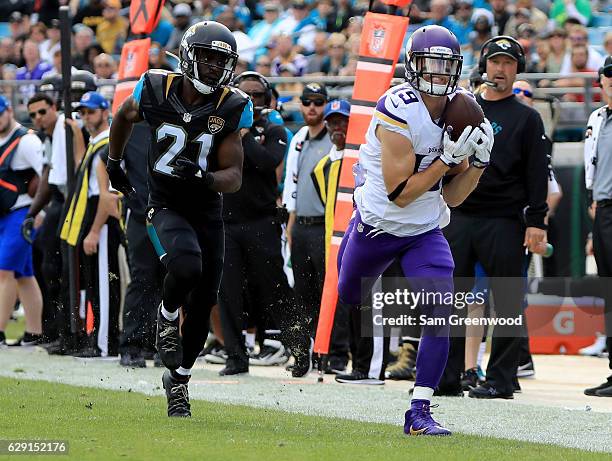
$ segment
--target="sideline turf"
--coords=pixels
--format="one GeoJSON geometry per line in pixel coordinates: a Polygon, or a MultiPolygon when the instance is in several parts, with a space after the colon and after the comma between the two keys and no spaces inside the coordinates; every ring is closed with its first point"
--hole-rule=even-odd
{"type": "Polygon", "coordinates": [[[70,458],[82,460],[97,459],[164,459],[251,460],[331,460],[335,461],[367,459],[384,460],[469,460],[473,459],[506,460],[595,460],[612,459],[612,455],[517,441],[462,435],[443,438],[407,437],[402,435],[400,426],[359,422],[335,418],[315,417],[270,410],[192,400],[193,419],[170,419],[165,416],[165,399],[161,397],[148,397],[142,394],[56,384],[48,382],[0,378],[0,439],[64,439],[70,443],[70,458]]]}

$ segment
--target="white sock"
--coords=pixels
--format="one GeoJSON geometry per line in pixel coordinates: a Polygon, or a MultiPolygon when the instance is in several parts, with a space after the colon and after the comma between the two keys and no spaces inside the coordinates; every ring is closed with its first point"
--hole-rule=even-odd
{"type": "Polygon", "coordinates": [[[483,359],[486,349],[486,341],[484,341],[480,343],[479,348],[477,359],[477,365],[481,367],[482,369],[482,363],[483,359]]]}
{"type": "Polygon", "coordinates": [[[173,321],[177,319],[179,315],[178,308],[176,311],[172,312],[167,311],[164,306],[162,301],[162,306],[161,311],[162,315],[169,321],[173,321]]]}
{"type": "Polygon", "coordinates": [[[187,369],[182,367],[179,367],[176,371],[176,373],[182,376],[191,376],[191,369],[187,369]]]}
{"type": "Polygon", "coordinates": [[[434,389],[432,388],[420,386],[415,386],[413,390],[412,399],[413,400],[424,400],[431,401],[432,397],[433,397],[434,389]]]}
{"type": "Polygon", "coordinates": [[[245,341],[247,348],[254,348],[255,346],[255,333],[251,333],[247,332],[245,335],[245,341]]]}

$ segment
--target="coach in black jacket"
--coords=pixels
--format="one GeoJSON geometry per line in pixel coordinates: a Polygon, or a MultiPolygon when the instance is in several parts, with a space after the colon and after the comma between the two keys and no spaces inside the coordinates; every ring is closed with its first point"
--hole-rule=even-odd
{"type": "Polygon", "coordinates": [[[305,333],[299,334],[298,320],[294,318],[296,313],[294,296],[283,270],[283,260],[281,254],[281,228],[277,213],[277,185],[276,169],[283,159],[287,146],[287,137],[284,127],[269,122],[262,112],[270,104],[271,90],[267,80],[257,72],[245,72],[237,77],[234,84],[251,97],[254,107],[254,122],[251,128],[241,130],[244,155],[242,186],[238,192],[224,195],[223,211],[225,226],[225,256],[219,301],[225,346],[228,356],[226,367],[220,371],[220,375],[230,375],[247,372],[249,363],[243,338],[243,293],[248,285],[249,299],[268,312],[281,330],[281,340],[295,352],[309,348],[309,339],[305,333]]]}
{"type": "MultiPolygon", "coordinates": [[[[460,277],[473,277],[475,264],[478,260],[488,274],[497,318],[519,318],[523,314],[525,250],[535,251],[546,239],[545,223],[548,170],[543,122],[538,112],[519,101],[511,90],[517,73],[524,71],[525,57],[521,45],[512,37],[498,36],[484,44],[479,65],[481,73],[485,74],[486,89],[476,98],[495,131],[495,142],[488,165],[476,189],[460,206],[453,210],[450,224],[444,231],[451,247],[455,263],[456,291],[471,292],[471,282],[460,277]]],[[[513,383],[518,365],[521,330],[520,326],[495,327],[485,383],[471,390],[468,396],[476,398],[513,398],[513,383]]],[[[456,395],[461,393],[460,376],[464,365],[465,339],[460,328],[453,333],[448,363],[438,390],[439,395],[456,395]]]]}

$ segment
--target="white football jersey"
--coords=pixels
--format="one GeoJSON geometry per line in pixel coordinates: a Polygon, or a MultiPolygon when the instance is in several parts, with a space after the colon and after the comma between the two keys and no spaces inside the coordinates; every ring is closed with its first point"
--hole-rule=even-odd
{"type": "Polygon", "coordinates": [[[409,236],[421,234],[437,227],[440,223],[445,224],[446,205],[441,198],[441,180],[410,204],[403,208],[398,206],[389,200],[382,173],[381,152],[381,144],[375,134],[376,127],[380,125],[386,129],[401,134],[409,139],[413,145],[416,158],[414,173],[424,170],[443,153],[443,124],[432,120],[419,92],[407,83],[390,88],[379,100],[366,135],[366,143],[361,146],[359,154],[359,161],[367,173],[365,185],[355,191],[355,200],[362,218],[365,223],[397,236],[409,236]]]}

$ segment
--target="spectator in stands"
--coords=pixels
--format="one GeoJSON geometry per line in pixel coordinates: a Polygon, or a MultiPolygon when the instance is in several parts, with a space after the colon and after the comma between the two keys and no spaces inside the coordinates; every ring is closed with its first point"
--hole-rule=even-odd
{"type": "Polygon", "coordinates": [[[525,67],[525,72],[530,73],[537,72],[537,54],[535,54],[535,45],[536,31],[530,23],[523,23],[518,26],[517,31],[517,37],[519,42],[525,51],[526,64],[525,67]]]}
{"type": "Polygon", "coordinates": [[[554,0],[554,1],[550,10],[549,17],[555,21],[559,27],[561,26],[570,18],[578,20],[583,26],[587,26],[591,18],[592,14],[591,6],[589,0],[554,0]]]}
{"type": "Polygon", "coordinates": [[[531,0],[518,0],[516,4],[516,9],[514,15],[507,21],[505,29],[505,34],[516,37],[518,27],[522,24],[527,23],[532,24],[535,29],[539,31],[545,31],[548,19],[545,14],[538,9],[532,6],[531,0]]]}
{"type": "Polygon", "coordinates": [[[292,37],[294,45],[298,45],[298,52],[312,53],[313,49],[314,40],[317,30],[314,19],[310,16],[307,3],[303,0],[294,0],[291,4],[290,14],[288,18],[283,21],[279,29],[281,33],[286,34],[292,37]]]}
{"type": "MultiPolygon", "coordinates": [[[[116,63],[114,59],[111,55],[104,53],[97,55],[94,59],[94,73],[96,78],[100,80],[112,79],[116,78],[116,63]]],[[[104,96],[107,101],[112,101],[115,90],[115,85],[111,84],[104,84],[98,81],[98,87],[97,91],[104,96]]],[[[152,49],[154,49],[152,45],[152,49]]]]}
{"type": "Polygon", "coordinates": [[[608,31],[610,32],[607,32],[604,38],[603,45],[605,50],[605,54],[609,56],[612,55],[612,31],[608,31]]]}
{"type": "Polygon", "coordinates": [[[344,33],[350,37],[351,35],[356,34],[361,35],[363,27],[363,17],[359,16],[354,16],[349,19],[348,25],[344,32],[344,33]]]}
{"type": "Polygon", "coordinates": [[[121,4],[120,0],[105,0],[105,5],[103,11],[103,21],[98,25],[96,33],[97,41],[101,45],[105,52],[111,54],[119,52],[127,36],[127,32],[129,23],[127,19],[119,15],[121,4]]]}
{"type": "Polygon", "coordinates": [[[9,27],[12,39],[16,39],[22,36],[26,36],[28,32],[30,24],[29,16],[25,15],[18,11],[14,11],[9,18],[9,27]]]}
{"type": "MultiPolygon", "coordinates": [[[[276,89],[280,92],[287,93],[294,93],[291,95],[282,97],[280,100],[281,103],[284,103],[297,100],[297,98],[302,89],[302,84],[298,82],[287,82],[285,83],[280,83],[276,85],[276,89]]],[[[296,77],[296,70],[292,63],[280,65],[278,76],[283,77],[296,77]]]]}
{"type": "Polygon", "coordinates": [[[178,50],[182,37],[187,29],[192,23],[192,11],[190,6],[185,3],[180,3],[175,5],[172,11],[172,15],[174,18],[174,28],[168,41],[166,47],[169,51],[174,52],[178,50]]]}
{"type": "MultiPolygon", "coordinates": [[[[237,10],[227,7],[229,6],[223,6],[218,8],[219,12],[215,19],[218,22],[226,26],[232,33],[236,40],[237,48],[240,59],[249,63],[253,62],[255,54],[256,47],[253,41],[242,29],[242,23],[238,20],[235,11],[237,10]]],[[[235,71],[235,75],[239,75],[239,72],[235,71]]]]}
{"type": "Polygon", "coordinates": [[[505,29],[507,23],[511,17],[511,15],[508,10],[507,0],[491,0],[490,2],[494,18],[494,28],[493,35],[506,35],[505,29]]]}
{"type": "Polygon", "coordinates": [[[563,28],[556,28],[550,33],[549,38],[550,52],[547,58],[546,67],[546,72],[556,73],[560,72],[567,50],[567,45],[566,40],[567,34],[563,28]]]}
{"type": "Polygon", "coordinates": [[[52,19],[49,27],[46,31],[46,40],[39,44],[41,59],[50,63],[52,62],[56,51],[61,50],[60,41],[61,36],[60,29],[60,24],[58,19],[52,19]]]}
{"type": "Polygon", "coordinates": [[[281,22],[279,19],[280,11],[280,6],[274,2],[267,2],[264,6],[264,16],[263,20],[257,23],[247,33],[257,47],[256,54],[256,58],[266,53],[266,48],[271,38],[276,34],[281,22]]]}
{"type": "Polygon", "coordinates": [[[105,6],[103,0],[91,0],[84,5],[80,7],[73,19],[73,24],[83,24],[91,28],[95,35],[98,25],[104,20],[103,11],[105,6]]]}
{"type": "Polygon", "coordinates": [[[228,0],[227,5],[233,12],[237,22],[241,23],[241,30],[248,30],[252,24],[252,20],[250,8],[245,5],[243,0],[228,0]]]}
{"type": "Polygon", "coordinates": [[[93,43],[94,35],[93,31],[90,27],[80,24],[74,26],[72,63],[76,68],[87,70],[92,70],[89,66],[86,54],[87,49],[93,43]]]}
{"type": "MultiPolygon", "coordinates": [[[[595,71],[601,67],[603,63],[603,58],[596,49],[589,45],[589,40],[587,28],[578,24],[571,27],[568,35],[569,39],[569,43],[571,48],[578,46],[584,46],[588,47],[588,61],[586,67],[595,71]]],[[[570,73],[572,65],[571,60],[571,49],[566,54],[559,73],[565,74],[570,73]]]]}
{"type": "Polygon", "coordinates": [[[349,55],[349,59],[354,58],[358,58],[361,38],[360,34],[355,33],[350,35],[347,41],[347,51],[349,55]]]}
{"type": "MultiPolygon", "coordinates": [[[[23,57],[25,61],[25,66],[18,69],[16,76],[16,80],[38,80],[42,78],[43,74],[52,68],[51,64],[41,60],[38,45],[33,41],[29,39],[25,41],[23,49],[23,57]]],[[[22,85],[19,90],[26,100],[35,93],[35,85],[22,85]]]]}
{"type": "Polygon", "coordinates": [[[422,25],[437,25],[442,26],[452,31],[455,30],[456,25],[454,20],[449,17],[450,11],[450,5],[449,0],[432,0],[430,8],[430,19],[426,20],[422,25]]]}
{"type": "MultiPolygon", "coordinates": [[[[29,34],[29,38],[35,42],[40,46],[47,38],[47,28],[45,24],[40,22],[37,22],[30,27],[29,34]]],[[[43,51],[41,47],[40,53],[41,51],[41,56],[43,56],[43,51]]],[[[45,59],[50,63],[51,59],[45,59]]]]}
{"type": "Polygon", "coordinates": [[[478,57],[483,44],[492,37],[493,17],[492,13],[484,9],[477,9],[473,14],[474,31],[470,35],[470,44],[475,60],[478,57]]]}
{"type": "Polygon", "coordinates": [[[92,71],[94,68],[94,60],[96,56],[105,52],[103,48],[99,44],[95,43],[87,47],[86,56],[88,64],[84,69],[87,70],[91,69],[92,71]]]}
{"type": "Polygon", "coordinates": [[[13,52],[14,44],[14,40],[10,37],[5,37],[0,40],[0,66],[9,63],[16,64],[15,61],[13,52]]]}
{"type": "Polygon", "coordinates": [[[169,71],[174,71],[174,69],[167,61],[165,52],[162,46],[158,42],[153,42],[149,50],[149,69],[161,69],[169,71]]]}
{"type": "Polygon", "coordinates": [[[454,18],[454,29],[450,30],[456,35],[459,42],[462,47],[469,45],[469,35],[473,30],[472,16],[473,14],[473,4],[472,0],[459,0],[456,4],[456,8],[454,18]]]}
{"type": "Polygon", "coordinates": [[[535,45],[535,50],[537,58],[534,71],[544,73],[549,72],[547,68],[549,57],[551,53],[551,49],[548,37],[546,36],[541,36],[536,38],[535,45]]]}
{"type": "Polygon", "coordinates": [[[335,76],[339,75],[340,71],[348,62],[348,54],[346,48],[346,38],[343,34],[337,33],[332,33],[327,41],[328,47],[328,54],[324,59],[320,70],[326,75],[331,76],[335,76]]]}
{"type": "MultiPolygon", "coordinates": [[[[585,44],[572,46],[571,53],[571,67],[569,73],[578,73],[583,72],[588,73],[593,72],[597,72],[597,69],[589,67],[589,58],[590,50],[585,44]]],[[[578,77],[574,78],[564,78],[553,81],[551,86],[560,88],[571,87],[585,87],[585,79],[578,77]]],[[[584,102],[584,95],[581,93],[570,93],[564,95],[563,99],[567,101],[584,102]]],[[[594,100],[600,101],[600,95],[597,93],[594,100]]],[[[593,86],[598,87],[597,81],[593,81],[593,86]]]]}
{"type": "Polygon", "coordinates": [[[334,0],[319,0],[316,4],[316,8],[312,11],[310,15],[315,24],[318,29],[323,30],[329,33],[332,32],[335,27],[332,22],[334,17],[334,0]]]}
{"type": "Polygon", "coordinates": [[[293,45],[293,41],[290,35],[282,34],[275,37],[274,42],[274,48],[277,55],[272,61],[272,75],[276,76],[280,75],[280,66],[290,64],[294,67],[294,76],[302,76],[307,67],[307,60],[304,55],[298,53],[293,45]]]}
{"type": "MultiPolygon", "coordinates": [[[[62,66],[62,61],[61,50],[59,49],[54,52],[52,59],[52,63],[53,67],[48,71],[43,74],[42,78],[44,78],[56,75],[61,75],[62,71],[61,64],[62,66]]],[[[76,70],[73,65],[72,68],[76,70]]]]}
{"type": "Polygon", "coordinates": [[[255,71],[266,77],[271,76],[271,60],[267,55],[263,55],[257,59],[255,67],[255,71]]]}
{"type": "Polygon", "coordinates": [[[351,18],[357,16],[357,11],[354,7],[353,2],[349,0],[337,0],[335,9],[328,19],[327,30],[331,32],[343,32],[348,26],[351,18]]]}
{"type": "Polygon", "coordinates": [[[308,56],[307,57],[308,62],[306,70],[306,74],[311,74],[318,73],[322,72],[321,68],[323,62],[327,55],[327,42],[328,34],[323,31],[318,31],[315,36],[313,41],[314,49],[314,53],[308,56]]]}

